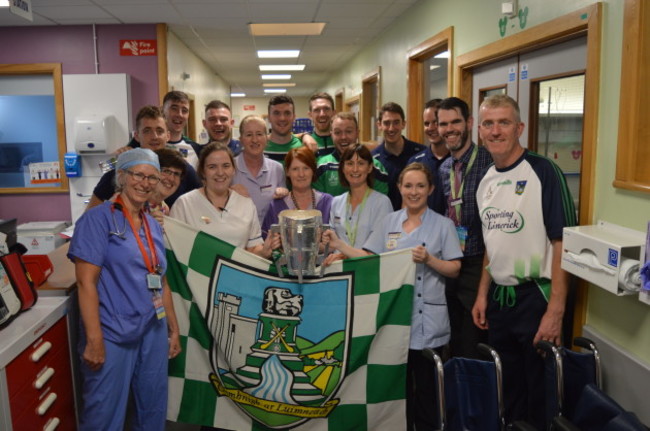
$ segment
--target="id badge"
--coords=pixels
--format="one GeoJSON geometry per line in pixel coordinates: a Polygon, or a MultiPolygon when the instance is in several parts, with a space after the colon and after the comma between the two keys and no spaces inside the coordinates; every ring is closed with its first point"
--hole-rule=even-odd
{"type": "Polygon", "coordinates": [[[389,232],[388,235],[388,239],[385,246],[387,250],[392,250],[396,248],[397,246],[397,240],[401,238],[401,232],[389,232]]]}
{"type": "Polygon", "coordinates": [[[157,290],[162,289],[162,284],[161,280],[162,278],[160,274],[153,273],[149,273],[148,275],[147,273],[147,285],[148,289],[153,290],[157,290]]]}
{"type": "Polygon", "coordinates": [[[154,291],[153,295],[152,296],[153,305],[156,313],[157,318],[160,320],[166,317],[166,315],[162,299],[162,296],[159,291],[154,291]]]}
{"type": "Polygon", "coordinates": [[[458,198],[450,201],[450,205],[453,207],[460,205],[463,203],[462,198],[458,198]]]}
{"type": "Polygon", "coordinates": [[[462,251],[466,250],[465,249],[466,240],[468,235],[468,231],[467,227],[463,226],[457,226],[456,229],[461,248],[462,251]]]}

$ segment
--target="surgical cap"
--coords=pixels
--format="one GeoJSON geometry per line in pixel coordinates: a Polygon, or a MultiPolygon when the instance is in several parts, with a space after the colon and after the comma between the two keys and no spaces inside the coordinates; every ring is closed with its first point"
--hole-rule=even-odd
{"type": "Polygon", "coordinates": [[[136,149],[125,151],[118,156],[116,167],[117,170],[125,170],[139,164],[148,164],[160,171],[160,166],[158,156],[152,151],[148,149],[136,148],[136,149]]]}

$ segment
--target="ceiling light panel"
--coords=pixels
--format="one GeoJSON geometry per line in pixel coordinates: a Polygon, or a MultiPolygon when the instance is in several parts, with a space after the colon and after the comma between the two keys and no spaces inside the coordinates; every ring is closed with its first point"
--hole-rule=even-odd
{"type": "Polygon", "coordinates": [[[258,50],[257,53],[258,58],[297,58],[300,54],[300,50],[258,50]]]}
{"type": "Polygon", "coordinates": [[[325,23],[267,23],[261,24],[252,23],[248,25],[250,33],[254,36],[307,36],[320,35],[325,27],[325,23]]]}
{"type": "Polygon", "coordinates": [[[268,89],[264,89],[264,93],[286,93],[287,90],[284,88],[273,88],[275,89],[266,88],[268,89]]]}
{"type": "Polygon", "coordinates": [[[296,85],[296,83],[263,83],[263,87],[295,87],[296,85]]]}
{"type": "Polygon", "coordinates": [[[299,64],[301,65],[259,65],[259,70],[262,71],[302,71],[306,68],[304,64],[299,64]]]}
{"type": "Polygon", "coordinates": [[[244,93],[231,93],[230,96],[234,98],[237,98],[246,97],[246,94],[244,93]]]}
{"type": "Polygon", "coordinates": [[[290,80],[292,75],[288,74],[262,74],[261,77],[264,80],[290,80]]]}

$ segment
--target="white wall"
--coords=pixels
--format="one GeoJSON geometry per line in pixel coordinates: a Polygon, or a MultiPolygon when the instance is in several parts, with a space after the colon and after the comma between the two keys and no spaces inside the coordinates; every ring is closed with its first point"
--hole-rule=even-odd
{"type": "MultiPolygon", "coordinates": [[[[266,118],[268,111],[268,102],[271,97],[257,98],[233,98],[232,101],[231,106],[233,117],[235,121],[235,130],[233,132],[233,137],[238,137],[239,133],[238,129],[239,123],[245,116],[253,114],[266,118]],[[248,110],[244,110],[245,106],[248,110]]],[[[293,97],[296,118],[304,118],[308,117],[308,97],[293,97]]]]}
{"type": "Polygon", "coordinates": [[[205,63],[200,59],[170,31],[168,31],[167,40],[168,85],[170,89],[185,91],[189,96],[194,98],[195,118],[195,124],[198,139],[203,129],[202,123],[205,105],[212,100],[218,99],[230,103],[230,85],[217,74],[205,63]],[[183,74],[189,75],[188,79],[183,79],[183,74]]]}

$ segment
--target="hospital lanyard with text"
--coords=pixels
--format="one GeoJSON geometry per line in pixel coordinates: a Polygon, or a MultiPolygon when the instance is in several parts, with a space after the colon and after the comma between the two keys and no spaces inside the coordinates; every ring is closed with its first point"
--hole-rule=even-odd
{"type": "MultiPolygon", "coordinates": [[[[136,231],[132,216],[127,209],[123,209],[123,213],[129,224],[140,249],[146,267],[148,271],[146,277],[147,283],[147,287],[152,293],[152,300],[156,315],[159,320],[165,318],[166,314],[161,294],[162,290],[162,283],[161,268],[157,259],[156,252],[147,218],[143,210],[140,211],[146,239],[151,253],[151,259],[146,251],[138,232],[136,231]]],[[[125,208],[125,206],[119,194],[115,201],[125,208]]]]}
{"type": "Polygon", "coordinates": [[[354,247],[356,239],[359,220],[364,208],[368,197],[371,191],[372,190],[368,187],[365,192],[362,200],[358,208],[358,212],[357,219],[352,230],[349,220],[353,213],[351,206],[351,192],[348,193],[346,208],[345,227],[348,238],[350,242],[350,245],[354,247]]]}
{"type": "Polygon", "coordinates": [[[460,186],[458,190],[458,194],[456,194],[456,178],[455,171],[452,164],[452,168],[450,171],[450,177],[451,205],[453,206],[456,213],[456,219],[460,225],[461,221],[461,210],[462,198],[466,174],[469,172],[475,161],[478,151],[478,147],[474,146],[470,159],[464,172],[462,180],[460,186]]]}
{"type": "Polygon", "coordinates": [[[142,210],[141,213],[144,230],[146,239],[151,253],[151,257],[149,256],[140,237],[135,228],[134,222],[130,212],[126,209],[120,195],[114,200],[124,208],[123,212],[125,217],[130,225],[143,257],[144,263],[148,271],[147,278],[147,287],[152,290],[161,289],[162,287],[160,271],[160,267],[157,259],[155,246],[152,237],[147,218],[142,210]]]}

